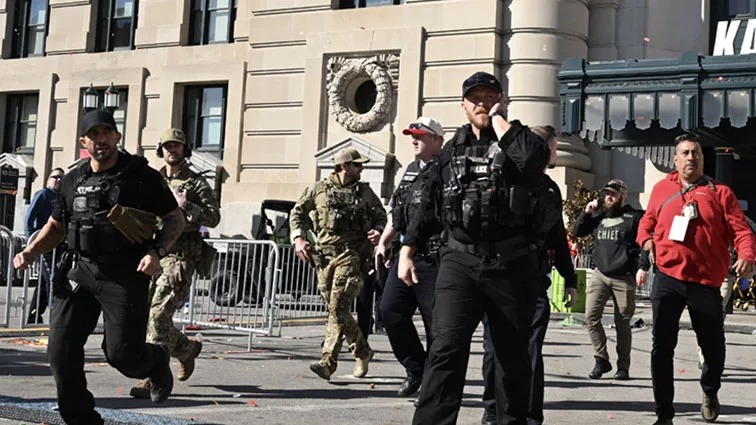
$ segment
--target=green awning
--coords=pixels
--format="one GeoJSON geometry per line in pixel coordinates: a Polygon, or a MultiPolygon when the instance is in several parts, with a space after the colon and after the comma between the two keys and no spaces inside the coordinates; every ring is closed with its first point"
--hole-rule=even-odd
{"type": "Polygon", "coordinates": [[[670,145],[675,137],[686,132],[694,132],[701,136],[704,144],[714,146],[737,146],[750,143],[756,149],[756,54],[736,56],[702,56],[696,53],[687,53],[679,58],[612,61],[592,63],[580,58],[566,60],[559,73],[562,120],[561,127],[563,132],[577,133],[606,147],[633,147],[670,145]]]}

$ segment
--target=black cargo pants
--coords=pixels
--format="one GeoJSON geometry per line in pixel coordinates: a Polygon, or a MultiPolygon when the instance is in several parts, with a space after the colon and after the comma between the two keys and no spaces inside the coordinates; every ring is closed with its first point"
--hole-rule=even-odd
{"type": "Polygon", "coordinates": [[[152,373],[165,365],[166,351],[157,345],[145,343],[148,314],[148,293],[149,277],[136,271],[136,264],[99,266],[86,260],[80,260],[68,274],[68,278],[79,285],[75,292],[57,277],[53,286],[54,302],[52,306],[48,352],[52,373],[56,383],[59,411],[66,424],[87,425],[97,425],[105,423],[94,409],[94,397],[88,390],[84,369],[84,345],[97,324],[101,311],[104,319],[105,335],[105,354],[107,362],[129,378],[141,379],[149,377],[152,373]]]}
{"type": "Polygon", "coordinates": [[[464,387],[472,336],[485,312],[489,321],[492,340],[497,358],[497,377],[502,383],[496,386],[497,405],[507,407],[496,411],[499,424],[525,424],[529,404],[531,367],[528,349],[531,320],[533,316],[537,289],[533,283],[540,277],[534,260],[531,267],[529,257],[509,262],[509,267],[499,261],[443,248],[436,286],[432,328],[433,338],[416,411],[413,420],[413,425],[443,425],[456,423],[464,387]]]}

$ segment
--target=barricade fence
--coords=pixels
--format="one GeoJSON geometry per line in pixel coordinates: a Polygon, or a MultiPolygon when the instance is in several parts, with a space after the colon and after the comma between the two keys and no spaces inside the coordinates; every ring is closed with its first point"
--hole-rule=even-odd
{"type": "Polygon", "coordinates": [[[280,336],[282,326],[286,321],[317,317],[326,318],[328,309],[317,289],[315,269],[297,258],[292,245],[278,245],[271,241],[232,239],[205,239],[216,251],[209,276],[194,275],[189,300],[185,308],[174,315],[174,322],[185,325],[185,330],[212,328],[248,332],[250,347],[253,334],[280,336]]]}
{"type": "Polygon", "coordinates": [[[273,301],[276,293],[275,271],[280,269],[280,253],[277,245],[270,241],[215,239],[204,240],[217,250],[209,275],[202,277],[195,273],[187,305],[174,316],[174,322],[184,324],[186,329],[200,329],[209,328],[235,330],[249,333],[249,341],[250,347],[253,334],[274,335],[273,310],[273,301]]]}
{"type": "MultiPolygon", "coordinates": [[[[193,276],[190,297],[184,308],[176,312],[173,320],[187,329],[204,328],[225,329],[248,332],[251,338],[253,334],[280,336],[282,325],[300,320],[327,318],[327,306],[318,291],[315,269],[297,258],[292,245],[278,245],[271,241],[224,239],[205,239],[217,251],[209,276],[193,276]]],[[[0,257],[3,273],[2,317],[0,317],[0,327],[28,328],[49,323],[49,308],[39,308],[45,299],[47,306],[52,305],[52,292],[49,284],[54,274],[57,261],[62,253],[55,252],[39,257],[32,267],[22,272],[14,270],[12,262],[14,256],[36,237],[37,232],[27,240],[0,225],[0,257]],[[39,290],[39,297],[33,298],[34,290],[39,290]],[[43,284],[46,291],[38,289],[43,284]]]]}
{"type": "Polygon", "coordinates": [[[20,281],[21,274],[17,273],[13,266],[13,258],[18,251],[23,247],[24,243],[23,238],[15,234],[6,227],[0,225],[0,257],[2,268],[2,281],[5,286],[5,291],[3,291],[3,302],[2,317],[0,317],[0,327],[6,328],[11,326],[11,309],[17,309],[16,298],[21,291],[14,291],[14,284],[20,281]]]}
{"type": "MultiPolygon", "coordinates": [[[[174,321],[185,326],[185,330],[208,328],[235,330],[249,333],[250,343],[254,334],[280,336],[282,326],[310,320],[326,320],[328,313],[328,307],[317,289],[316,271],[312,266],[299,260],[292,245],[279,245],[271,241],[236,239],[205,239],[217,251],[208,277],[193,276],[189,299],[184,308],[176,312],[174,321]]],[[[16,326],[22,328],[48,322],[49,310],[39,315],[43,294],[50,305],[53,291],[40,291],[40,295],[34,299],[31,294],[42,285],[49,288],[47,278],[53,276],[58,254],[39,258],[33,267],[22,273],[15,271],[12,264],[13,256],[28,243],[24,238],[0,226],[0,257],[2,261],[5,290],[3,314],[0,327],[16,326]]],[[[591,270],[593,266],[589,253],[581,253],[573,259],[576,268],[591,270]]],[[[650,274],[648,284],[636,292],[637,298],[649,298],[654,274],[650,274]]],[[[35,232],[28,242],[37,237],[35,232]]]]}
{"type": "Polygon", "coordinates": [[[1,284],[5,286],[1,292],[2,317],[0,321],[0,327],[24,329],[44,324],[49,319],[48,307],[52,301],[52,293],[50,283],[54,272],[58,254],[56,250],[38,258],[28,270],[16,270],[13,266],[13,259],[17,253],[21,252],[37,235],[39,231],[35,232],[28,240],[22,235],[14,234],[7,228],[0,226],[0,260],[2,260],[2,277],[1,284]]]}

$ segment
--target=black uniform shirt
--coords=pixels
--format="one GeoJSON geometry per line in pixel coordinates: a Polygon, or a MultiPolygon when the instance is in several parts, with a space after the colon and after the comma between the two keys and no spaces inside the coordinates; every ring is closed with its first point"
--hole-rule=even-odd
{"type": "MultiPolygon", "coordinates": [[[[535,173],[541,173],[547,164],[550,154],[547,143],[516,121],[512,121],[510,129],[498,140],[494,131],[490,128],[481,130],[479,139],[474,135],[470,123],[458,129],[453,139],[445,145],[439,158],[423,173],[424,183],[420,212],[413,217],[404,238],[403,245],[422,246],[433,235],[434,223],[441,205],[442,187],[454,177],[451,165],[454,156],[465,155],[465,147],[472,146],[483,156],[492,144],[497,143],[511,163],[524,175],[535,173]]],[[[452,237],[464,243],[470,243],[474,240],[461,228],[448,229],[452,237]]],[[[496,235],[491,235],[491,240],[498,240],[496,235]]]]}
{"type": "MultiPolygon", "coordinates": [[[[121,205],[136,208],[153,213],[161,217],[178,208],[177,202],[160,173],[149,166],[138,164],[138,171],[128,177],[120,187],[117,202],[121,205]]],[[[81,170],[77,168],[66,174],[62,182],[57,204],[52,214],[54,219],[66,225],[69,216],[69,212],[73,210],[73,200],[76,195],[100,190],[100,183],[104,177],[114,175],[121,171],[132,161],[142,161],[143,159],[119,152],[116,165],[104,171],[97,173],[91,172],[89,160],[78,167],[86,167],[81,170]],[[89,177],[76,188],[77,182],[86,171],[89,177]]],[[[101,210],[108,210],[110,206],[102,205],[101,210]]]]}

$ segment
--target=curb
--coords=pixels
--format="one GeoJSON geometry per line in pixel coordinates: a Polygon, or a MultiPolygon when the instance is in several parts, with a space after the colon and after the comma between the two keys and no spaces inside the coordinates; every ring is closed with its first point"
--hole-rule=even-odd
{"type": "Polygon", "coordinates": [[[49,327],[43,327],[45,328],[21,329],[0,329],[0,338],[16,338],[23,337],[21,338],[34,337],[41,337],[49,335],[49,327]]]}
{"type": "MultiPolygon", "coordinates": [[[[727,319],[725,319],[725,332],[752,335],[756,336],[756,323],[752,324],[736,323],[728,323],[727,319]]],[[[646,326],[650,328],[653,324],[651,316],[646,314],[633,316],[633,322],[639,319],[642,319],[646,326]]],[[[558,312],[551,312],[551,321],[561,321],[569,318],[571,314],[558,312]]],[[[681,319],[679,325],[680,329],[685,330],[693,330],[690,320],[685,319],[681,319]]],[[[585,323],[585,317],[584,313],[572,313],[572,319],[579,323],[585,323]]],[[[606,324],[613,324],[613,317],[607,317],[606,313],[603,318],[603,322],[606,324]]]]}

